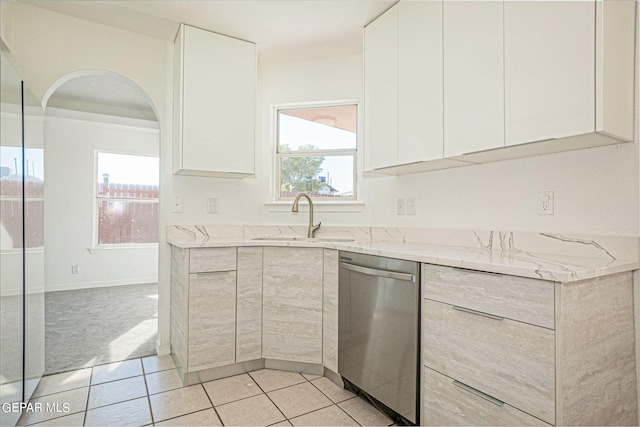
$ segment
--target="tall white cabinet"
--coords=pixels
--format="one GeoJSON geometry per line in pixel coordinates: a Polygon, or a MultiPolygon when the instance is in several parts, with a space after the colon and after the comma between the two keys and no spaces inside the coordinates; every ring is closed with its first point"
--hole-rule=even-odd
{"type": "Polygon", "coordinates": [[[395,165],[397,161],[398,125],[398,7],[393,7],[365,28],[364,57],[364,64],[366,76],[364,89],[366,102],[365,113],[365,128],[367,167],[372,170],[395,165]]]}
{"type": "Polygon", "coordinates": [[[506,146],[582,134],[595,131],[595,6],[593,2],[570,1],[566,2],[551,2],[520,1],[504,3],[505,128],[506,146]]]}
{"type": "Polygon", "coordinates": [[[503,2],[477,1],[445,1],[444,8],[444,153],[447,157],[504,146],[504,98],[503,49],[503,2]]]}
{"type": "MultiPolygon", "coordinates": [[[[398,3],[365,28],[365,135],[367,159],[366,169],[388,173],[398,167],[426,161],[441,161],[443,157],[443,38],[443,1],[409,2],[398,3]]],[[[442,167],[442,163],[434,164],[433,168],[442,167]]]]}
{"type": "Polygon", "coordinates": [[[182,24],[177,35],[174,46],[174,114],[173,169],[176,174],[241,178],[254,174],[255,114],[257,64],[255,44],[182,24]]]}

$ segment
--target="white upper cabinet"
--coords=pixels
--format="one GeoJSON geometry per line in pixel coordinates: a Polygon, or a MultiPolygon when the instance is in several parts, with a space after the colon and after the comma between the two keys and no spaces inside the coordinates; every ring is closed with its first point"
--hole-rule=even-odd
{"type": "Polygon", "coordinates": [[[508,1],[504,3],[505,130],[506,146],[583,134],[595,131],[595,3],[586,1],[508,1]]]}
{"type": "Polygon", "coordinates": [[[174,48],[174,122],[173,169],[176,174],[233,177],[243,177],[254,174],[255,114],[256,80],[257,65],[255,44],[199,29],[182,24],[176,39],[174,48]]]}
{"type": "Polygon", "coordinates": [[[411,1],[399,3],[399,22],[398,35],[399,39],[398,88],[398,140],[397,163],[401,165],[421,161],[443,159],[443,90],[442,37],[442,13],[443,3],[439,1],[411,1]]]}
{"type": "Polygon", "coordinates": [[[635,39],[635,22],[637,2],[632,0],[603,1],[599,0],[597,4],[597,24],[598,28],[596,42],[596,70],[597,75],[596,96],[596,130],[632,142],[634,138],[634,93],[637,94],[637,88],[634,89],[635,39]]]}
{"type": "Polygon", "coordinates": [[[365,28],[365,131],[367,158],[367,169],[385,173],[396,171],[394,167],[443,158],[443,106],[442,21],[443,1],[410,1],[397,4],[365,28]]]}
{"type": "Polygon", "coordinates": [[[390,9],[365,28],[364,35],[364,61],[365,119],[366,161],[368,170],[372,170],[397,165],[398,119],[398,6],[390,9]]]}
{"type": "Polygon", "coordinates": [[[504,85],[503,26],[503,3],[487,1],[444,1],[444,156],[450,157],[504,146],[504,85]]]}

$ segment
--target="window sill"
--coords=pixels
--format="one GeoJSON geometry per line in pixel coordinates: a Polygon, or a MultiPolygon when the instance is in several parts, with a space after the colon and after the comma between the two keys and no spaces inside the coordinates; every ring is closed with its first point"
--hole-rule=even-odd
{"type": "MultiPolygon", "coordinates": [[[[314,207],[314,212],[343,213],[359,213],[363,211],[365,205],[363,202],[353,201],[345,202],[347,201],[340,202],[314,201],[313,205],[314,207]]],[[[286,202],[268,202],[264,204],[268,212],[286,212],[291,213],[292,203],[288,201],[286,202]]],[[[301,212],[308,212],[308,205],[306,201],[302,201],[299,206],[301,212]]]]}
{"type": "Polygon", "coordinates": [[[120,244],[106,245],[94,246],[86,249],[91,253],[98,251],[122,250],[141,249],[158,249],[158,243],[151,243],[149,244],[120,244]]]}

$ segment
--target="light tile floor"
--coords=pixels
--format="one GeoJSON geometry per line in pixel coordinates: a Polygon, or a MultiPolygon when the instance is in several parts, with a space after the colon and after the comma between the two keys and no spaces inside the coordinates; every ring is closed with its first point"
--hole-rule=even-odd
{"type": "Polygon", "coordinates": [[[17,425],[60,426],[290,426],[392,426],[392,420],[361,398],[339,387],[325,377],[266,369],[187,387],[183,387],[174,364],[170,356],[152,356],[88,368],[44,377],[30,402],[41,404],[42,411],[25,412],[17,425]]]}

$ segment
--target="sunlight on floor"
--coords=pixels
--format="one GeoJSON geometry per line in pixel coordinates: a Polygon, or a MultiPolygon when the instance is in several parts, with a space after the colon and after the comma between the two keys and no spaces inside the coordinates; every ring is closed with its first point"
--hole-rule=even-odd
{"type": "MultiPolygon", "coordinates": [[[[141,322],[133,328],[129,330],[109,343],[111,356],[122,356],[121,352],[123,348],[131,348],[130,344],[132,341],[137,342],[142,342],[151,338],[156,332],[157,319],[148,319],[141,322]]],[[[131,351],[124,359],[131,355],[131,351]]]]}

